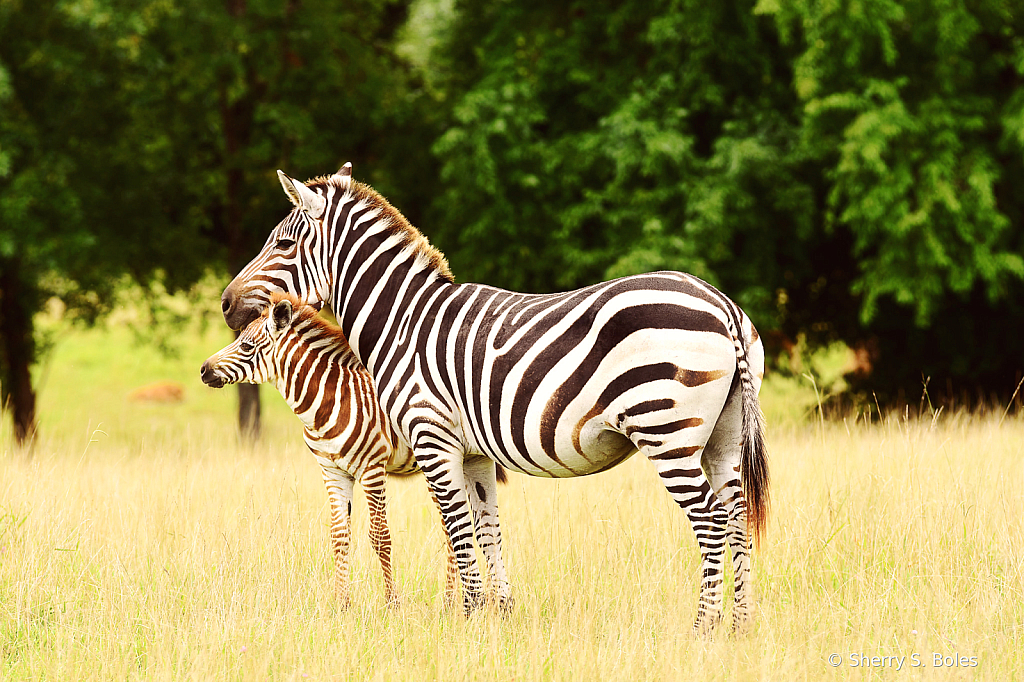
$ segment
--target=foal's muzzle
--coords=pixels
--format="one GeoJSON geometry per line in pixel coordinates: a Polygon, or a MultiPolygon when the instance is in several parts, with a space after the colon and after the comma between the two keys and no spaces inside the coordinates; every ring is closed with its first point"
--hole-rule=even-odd
{"type": "Polygon", "coordinates": [[[226,383],[224,377],[218,374],[208,360],[203,363],[200,372],[202,381],[207,385],[216,388],[222,388],[226,383]]]}

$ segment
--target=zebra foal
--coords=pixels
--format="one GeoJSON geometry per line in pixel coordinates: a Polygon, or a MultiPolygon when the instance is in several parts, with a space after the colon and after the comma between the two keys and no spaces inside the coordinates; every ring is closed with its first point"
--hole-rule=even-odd
{"type": "Polygon", "coordinates": [[[763,418],[758,399],[764,361],[763,347],[751,320],[725,295],[696,277],[675,271],[626,277],[559,294],[523,294],[477,284],[456,284],[443,256],[399,212],[369,186],[352,181],[350,163],[336,174],[301,183],[278,171],[281,184],[295,208],[272,231],[262,251],[233,279],[221,298],[227,325],[239,329],[268,305],[273,292],[287,291],[310,303],[329,302],[354,353],[373,376],[381,406],[402,439],[409,443],[437,498],[457,559],[467,613],[477,607],[483,594],[471,551],[474,533],[486,557],[501,601],[510,595],[503,562],[494,483],[494,462],[526,474],[547,477],[581,476],[610,469],[638,451],[650,460],[672,498],[686,512],[701,552],[702,578],[694,631],[709,633],[722,617],[725,550],[729,546],[735,578],[734,629],[744,630],[753,620],[750,533],[759,541],[765,530],[769,508],[769,480],[763,418]]]}
{"type": "MultiPolygon", "coordinates": [[[[201,377],[205,384],[217,388],[238,382],[261,383],[271,380],[304,425],[304,440],[321,467],[331,509],[331,541],[335,567],[334,584],[336,597],[343,606],[350,602],[348,559],[353,489],[356,480],[362,485],[369,507],[371,544],[379,558],[384,578],[386,601],[397,602],[391,563],[391,539],[386,517],[386,474],[407,475],[419,470],[411,451],[397,437],[378,404],[372,378],[352,352],[341,331],[318,316],[317,309],[299,302],[294,296],[278,293],[270,298],[271,306],[241,332],[235,341],[206,360],[201,367],[201,377]]],[[[446,602],[453,599],[457,575],[453,553],[448,542],[446,581],[446,602]]]]}

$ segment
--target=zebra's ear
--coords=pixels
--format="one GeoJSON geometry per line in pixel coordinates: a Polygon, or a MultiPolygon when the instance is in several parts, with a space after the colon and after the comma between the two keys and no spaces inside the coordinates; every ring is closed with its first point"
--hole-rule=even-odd
{"type": "Polygon", "coordinates": [[[294,205],[305,211],[312,217],[316,219],[321,218],[326,207],[326,201],[323,197],[307,187],[304,183],[295,180],[278,169],[278,177],[286,194],[294,205]]]}
{"type": "Polygon", "coordinates": [[[276,336],[289,327],[292,321],[293,313],[292,303],[289,300],[285,299],[276,303],[273,307],[271,315],[272,323],[272,330],[276,336]]]}
{"type": "Polygon", "coordinates": [[[335,173],[335,177],[340,179],[342,187],[347,187],[351,185],[352,181],[352,162],[347,162],[335,173]]]}

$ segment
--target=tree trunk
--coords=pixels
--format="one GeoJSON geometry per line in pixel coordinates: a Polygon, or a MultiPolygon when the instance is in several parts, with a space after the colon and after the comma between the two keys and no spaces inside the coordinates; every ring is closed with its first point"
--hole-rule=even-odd
{"type": "Polygon", "coordinates": [[[35,395],[31,381],[30,369],[35,357],[32,316],[33,308],[27,298],[28,291],[21,282],[18,262],[4,259],[0,264],[0,341],[3,361],[0,365],[4,371],[0,375],[0,406],[12,412],[15,439],[19,445],[31,444],[36,434],[35,405],[35,395]]]}
{"type": "MultiPolygon", "coordinates": [[[[244,444],[251,445],[259,440],[261,432],[261,415],[260,386],[256,384],[237,383],[238,393],[238,417],[239,433],[244,444]]],[[[236,338],[241,333],[236,331],[236,338]]]]}
{"type": "Polygon", "coordinates": [[[252,444],[259,440],[261,429],[261,409],[259,385],[253,384],[238,384],[239,410],[239,427],[242,440],[247,444],[252,444]]]}
{"type": "MultiPolygon", "coordinates": [[[[244,232],[244,182],[242,153],[250,142],[255,105],[252,93],[252,69],[249,65],[246,69],[246,83],[248,87],[246,94],[234,100],[228,95],[228,82],[222,79],[219,88],[219,109],[225,145],[225,154],[222,160],[226,174],[226,183],[223,210],[223,216],[228,248],[228,265],[233,275],[252,257],[245,248],[248,241],[244,232]]],[[[240,437],[247,444],[252,444],[259,439],[261,431],[261,411],[259,385],[238,384],[238,420],[240,437]]],[[[225,6],[231,16],[240,22],[245,19],[247,12],[247,0],[225,0],[225,6]]]]}

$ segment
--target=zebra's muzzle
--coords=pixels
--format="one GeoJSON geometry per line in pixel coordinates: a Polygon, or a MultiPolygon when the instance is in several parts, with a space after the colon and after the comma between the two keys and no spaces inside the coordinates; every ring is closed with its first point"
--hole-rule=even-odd
{"type": "Polygon", "coordinates": [[[244,297],[237,292],[238,286],[233,280],[224,290],[221,301],[221,308],[226,323],[233,330],[242,330],[251,322],[260,316],[261,310],[256,307],[244,305],[244,297]]]}

